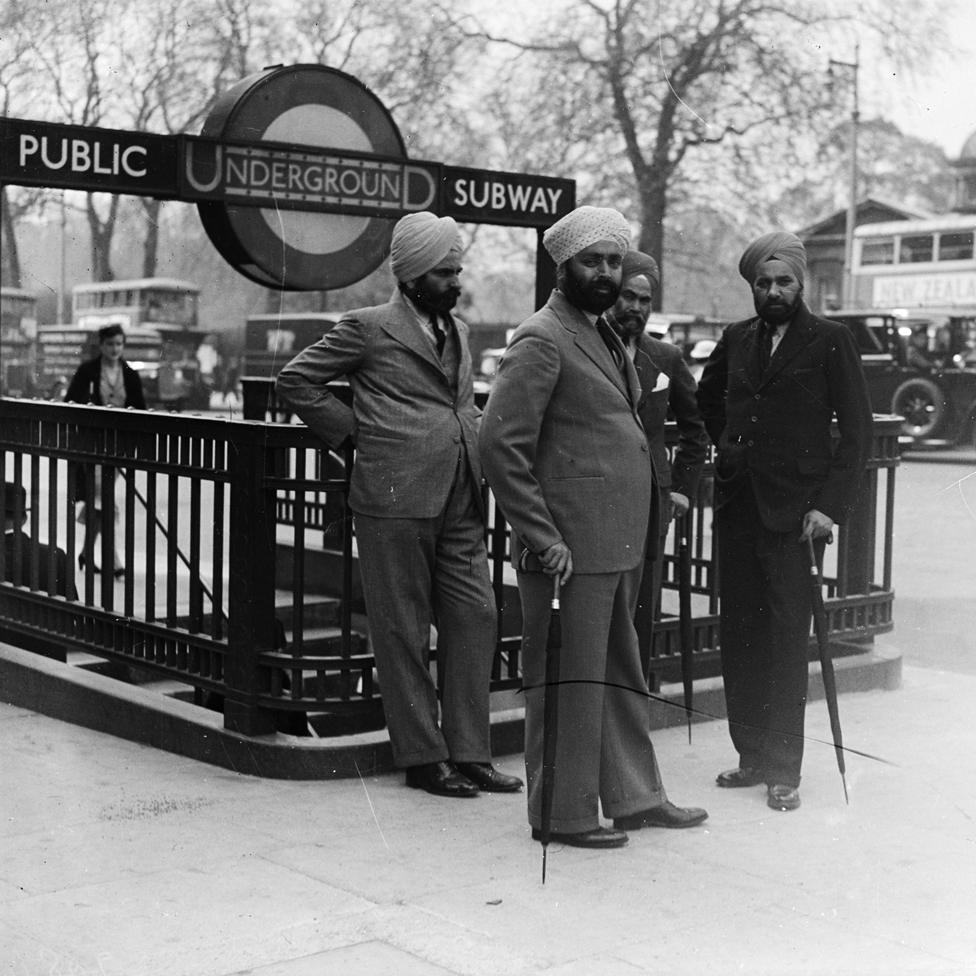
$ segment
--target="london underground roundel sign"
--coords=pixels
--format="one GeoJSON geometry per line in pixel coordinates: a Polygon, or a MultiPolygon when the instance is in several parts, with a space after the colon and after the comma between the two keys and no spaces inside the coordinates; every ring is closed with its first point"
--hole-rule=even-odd
{"type": "MultiPolygon", "coordinates": [[[[334,166],[302,165],[299,153],[291,164],[269,163],[258,150],[248,152],[246,159],[225,160],[255,186],[272,181],[295,197],[321,197],[329,192],[341,203],[367,202],[383,194],[382,158],[369,167],[361,154],[403,160],[406,156],[403,140],[389,112],[365,86],[344,72],[318,65],[298,65],[267,69],[242,80],[217,101],[200,135],[229,142],[250,143],[261,141],[356,153],[359,166],[345,165],[337,158],[334,166]]],[[[343,287],[362,279],[382,263],[389,249],[394,220],[384,217],[208,202],[197,204],[206,232],[222,256],[246,276],[268,287],[301,290],[323,290],[343,287]]]]}

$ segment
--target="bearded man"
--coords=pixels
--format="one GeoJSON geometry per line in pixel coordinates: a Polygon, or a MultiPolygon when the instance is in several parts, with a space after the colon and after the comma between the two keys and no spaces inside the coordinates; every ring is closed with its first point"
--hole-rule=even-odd
{"type": "Polygon", "coordinates": [[[653,623],[661,594],[664,547],[672,518],[686,514],[694,497],[707,451],[707,437],[696,402],[696,384],[677,346],[654,337],[645,331],[655,292],[661,282],[657,263],[651,256],[635,250],[629,250],[623,259],[620,293],[607,318],[623,342],[627,354],[633,362],[641,388],[638,411],[649,445],[653,482],[644,569],[640,587],[635,622],[645,676],[651,685],[653,623]],[[665,421],[674,418],[678,431],[678,443],[670,461],[665,440],[665,421]]]}
{"type": "Polygon", "coordinates": [[[472,366],[465,323],[450,313],[460,294],[462,238],[453,219],[422,211],[404,217],[394,226],[390,262],[399,287],[387,304],[348,313],[324,338],[299,354],[280,372],[277,393],[332,448],[349,441],[357,448],[349,492],[369,626],[395,764],[406,769],[406,785],[448,797],[469,797],[484,791],[517,792],[522,780],[496,771],[489,760],[489,681],[496,636],[496,615],[487,562],[472,366]],[[428,665],[431,624],[436,625],[438,665],[442,678],[441,723],[435,686],[428,665]],[[344,375],[352,388],[352,407],[336,397],[326,385],[344,375]]]}
{"type": "Polygon", "coordinates": [[[546,696],[557,695],[558,724],[551,823],[553,841],[579,847],[618,848],[628,841],[626,830],[652,826],[687,827],[704,821],[705,810],[679,808],[667,801],[650,736],[649,711],[633,619],[651,501],[652,482],[649,450],[637,411],[641,391],[633,364],[603,316],[619,296],[622,263],[629,239],[629,224],[617,210],[580,206],[544,232],[543,243],[557,267],[557,287],[545,306],[517,328],[501,361],[482,420],[480,443],[485,471],[496,498],[512,529],[512,550],[523,614],[523,681],[526,705],[525,757],[528,786],[528,817],[535,839],[541,839],[542,812],[543,718],[546,696]],[[555,578],[561,583],[560,683],[545,687],[547,635],[555,578]],[[614,828],[600,825],[600,806],[614,828]]]}
{"type": "Polygon", "coordinates": [[[718,449],[715,482],[715,525],[719,543],[721,658],[730,734],[739,759],[738,767],[719,774],[716,784],[724,789],[766,784],[768,806],[781,811],[799,807],[811,611],[808,541],[812,538],[819,560],[837,522],[843,521],[855,502],[871,441],[873,420],[859,354],[852,333],[843,325],[813,316],[802,300],[807,257],[802,243],[793,233],[771,232],[753,241],[743,253],[738,269],[752,290],[757,317],[728,325],[705,366],[697,392],[705,427],[718,449]],[[830,427],[835,419],[839,437],[833,441],[830,427]]]}

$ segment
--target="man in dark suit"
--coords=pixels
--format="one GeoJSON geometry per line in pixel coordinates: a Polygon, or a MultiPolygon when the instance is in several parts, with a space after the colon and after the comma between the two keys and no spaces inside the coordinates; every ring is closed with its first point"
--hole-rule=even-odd
{"type": "Polygon", "coordinates": [[[581,206],[548,229],[542,240],[557,266],[558,287],[544,307],[518,327],[500,363],[482,421],[480,444],[488,481],[513,531],[512,544],[523,614],[523,679],[526,703],[526,765],[528,785],[528,817],[535,838],[540,840],[543,718],[546,697],[555,693],[559,712],[551,825],[553,841],[581,847],[620,847],[628,841],[626,830],[649,826],[688,827],[705,820],[705,810],[677,808],[666,799],[650,737],[648,704],[633,620],[651,502],[652,480],[648,444],[636,410],[641,392],[633,364],[602,314],[617,300],[623,258],[629,239],[628,221],[615,210],[581,206]],[[545,686],[546,646],[554,577],[560,581],[562,636],[559,685],[545,686]],[[599,825],[600,806],[615,828],[599,825]]]}
{"type": "Polygon", "coordinates": [[[740,758],[738,767],[718,775],[717,785],[729,788],[766,783],[769,807],[788,811],[799,807],[811,611],[808,539],[813,540],[819,559],[836,523],[844,520],[856,499],[872,436],[872,412],[858,352],[852,333],[843,325],[813,316],[802,301],[807,258],[802,243],[792,233],[774,232],[759,237],[745,250],[738,268],[752,290],[757,317],[728,325],[704,368],[697,395],[708,433],[718,448],[715,487],[715,520],[719,551],[722,668],[731,738],[740,758]],[[834,444],[830,427],[834,419],[840,436],[834,444]]]}
{"type": "Polygon", "coordinates": [[[4,567],[3,578],[16,584],[71,599],[78,599],[74,582],[68,571],[66,553],[60,548],[37,543],[21,529],[27,518],[27,497],[24,487],[13,482],[4,482],[3,491],[4,531],[4,567]],[[37,586],[32,585],[36,554],[37,586]]]}
{"type": "Polygon", "coordinates": [[[489,684],[496,632],[496,618],[485,547],[472,367],[465,323],[450,314],[459,296],[461,238],[454,220],[425,212],[408,215],[397,223],[391,242],[391,267],[399,286],[388,303],[349,313],[321,340],[300,353],[279,373],[278,394],[333,449],[349,441],[357,448],[350,492],[369,625],[395,763],[406,768],[406,784],[439,795],[468,798],[482,790],[511,793],[521,789],[521,780],[496,771],[490,761],[489,684]],[[430,627],[435,624],[442,693],[440,725],[436,688],[428,667],[430,627]],[[327,384],[345,375],[354,394],[351,409],[329,391],[327,384]]]}
{"type": "Polygon", "coordinates": [[[634,365],[641,389],[638,411],[649,444],[654,490],[652,494],[644,568],[639,592],[635,621],[643,668],[649,683],[654,619],[661,594],[664,547],[672,517],[686,514],[694,497],[707,451],[707,436],[697,407],[695,382],[677,346],[653,337],[644,330],[661,277],[656,261],[642,252],[629,250],[623,259],[621,285],[618,299],[606,317],[621,339],[634,365]],[[664,426],[667,419],[676,420],[679,436],[673,459],[669,462],[664,426]]]}

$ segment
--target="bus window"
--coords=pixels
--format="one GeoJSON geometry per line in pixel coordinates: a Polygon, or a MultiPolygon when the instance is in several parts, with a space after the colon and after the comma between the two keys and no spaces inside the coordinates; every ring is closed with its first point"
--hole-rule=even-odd
{"type": "Polygon", "coordinates": [[[921,235],[919,236],[903,236],[900,243],[899,263],[912,263],[929,262],[933,261],[934,245],[933,235],[921,235]]]}
{"type": "Polygon", "coordinates": [[[940,235],[938,261],[965,260],[973,259],[974,247],[974,232],[943,233],[940,235]]]}
{"type": "Polygon", "coordinates": [[[862,246],[860,264],[865,265],[888,265],[894,263],[894,237],[875,240],[865,240],[862,246]]]}

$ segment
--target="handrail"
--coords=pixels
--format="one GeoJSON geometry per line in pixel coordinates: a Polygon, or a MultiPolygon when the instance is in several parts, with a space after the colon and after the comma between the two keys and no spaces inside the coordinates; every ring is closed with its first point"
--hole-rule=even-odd
{"type": "MultiPolygon", "coordinates": [[[[63,548],[72,569],[80,550],[70,464],[122,470],[119,530],[107,505],[102,512],[103,555],[118,539],[128,571],[121,583],[87,570],[79,576],[78,599],[56,595],[48,584],[39,549],[30,549],[27,576],[0,561],[0,597],[0,638],[13,643],[45,642],[52,647],[80,649],[187,685],[201,702],[207,695],[223,697],[226,727],[251,735],[272,731],[282,710],[320,714],[319,734],[349,728],[350,716],[375,713],[379,703],[347,498],[352,457],[333,454],[304,425],[190,416],[0,398],[0,452],[6,479],[20,481],[29,493],[28,537],[63,548]],[[161,537],[156,521],[162,511],[169,531],[161,537]],[[282,629],[291,636],[282,648],[282,629]]],[[[898,463],[898,420],[877,417],[871,458],[856,516],[839,531],[835,565],[827,570],[827,612],[834,639],[865,641],[892,628],[891,562],[895,468],[898,463]]],[[[692,510],[692,583],[696,677],[718,673],[717,578],[711,545],[710,470],[692,510]]],[[[491,686],[494,691],[519,688],[521,615],[509,559],[507,526],[485,488],[490,518],[486,533],[500,629],[491,686]]],[[[670,544],[664,556],[662,615],[655,632],[654,665],[661,681],[678,675],[678,630],[671,603],[677,583],[676,554],[670,544]]]]}

